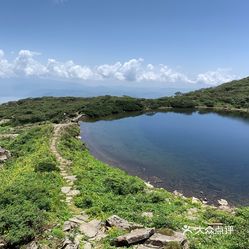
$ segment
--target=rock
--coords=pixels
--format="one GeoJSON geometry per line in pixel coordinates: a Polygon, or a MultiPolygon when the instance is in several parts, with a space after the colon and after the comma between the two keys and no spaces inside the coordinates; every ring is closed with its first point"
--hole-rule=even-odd
{"type": "Polygon", "coordinates": [[[77,224],[81,224],[86,222],[82,220],[81,220],[76,217],[72,217],[74,218],[70,218],[69,221],[74,223],[77,224]]]}
{"type": "Polygon", "coordinates": [[[101,223],[101,221],[97,220],[93,220],[87,223],[83,223],[80,227],[79,229],[81,233],[85,235],[90,238],[92,238],[96,236],[99,230],[101,223]]]}
{"type": "Polygon", "coordinates": [[[66,203],[69,203],[69,205],[72,201],[73,197],[71,196],[67,196],[66,199],[66,203]]]}
{"type": "Polygon", "coordinates": [[[64,221],[63,230],[65,232],[71,230],[71,222],[67,221],[65,223],[64,221]]]}
{"type": "Polygon", "coordinates": [[[72,181],[76,181],[77,179],[78,178],[74,175],[70,176],[65,176],[64,178],[67,180],[72,181]]]}
{"type": "Polygon", "coordinates": [[[222,199],[218,200],[218,202],[220,206],[219,205],[218,209],[228,212],[232,213],[234,212],[234,208],[231,207],[225,199],[222,199]]]}
{"type": "Polygon", "coordinates": [[[153,218],[153,212],[143,212],[142,215],[142,217],[153,218]]]}
{"type": "Polygon", "coordinates": [[[81,211],[81,215],[77,215],[76,218],[81,220],[84,221],[88,221],[89,217],[86,213],[82,212],[81,211]]]}
{"type": "Polygon", "coordinates": [[[219,199],[221,200],[218,200],[219,205],[222,206],[228,206],[228,202],[224,199],[219,199]]]}
{"type": "Polygon", "coordinates": [[[174,189],[173,194],[178,197],[183,197],[183,194],[179,192],[176,190],[175,191],[174,189]]]}
{"type": "Polygon", "coordinates": [[[198,198],[194,197],[192,197],[192,201],[193,205],[195,203],[201,203],[201,202],[198,198]]]}
{"type": "Polygon", "coordinates": [[[163,247],[169,243],[170,242],[175,242],[177,243],[184,248],[186,248],[187,242],[186,238],[183,233],[179,232],[174,232],[174,235],[172,236],[163,235],[159,233],[156,233],[149,238],[146,242],[145,244],[147,245],[154,246],[163,247]],[[184,246],[186,247],[183,247],[184,246]]]}
{"type": "Polygon", "coordinates": [[[106,237],[107,235],[104,230],[99,230],[98,233],[94,239],[96,241],[100,241],[106,237]]]}
{"type": "MultiPolygon", "coordinates": [[[[28,244],[26,248],[29,249],[38,249],[39,248],[36,242],[34,241],[32,241],[32,242],[28,244]]],[[[1,247],[0,246],[0,248],[1,248],[1,247]]]]}
{"type": "Polygon", "coordinates": [[[139,243],[137,242],[142,242],[146,240],[155,233],[155,229],[153,228],[144,228],[140,229],[136,229],[125,235],[117,237],[115,241],[115,244],[118,246],[128,246],[132,244],[139,243]]]}
{"type": "Polygon", "coordinates": [[[66,194],[70,196],[75,196],[80,194],[80,191],[78,190],[71,190],[66,194]]]}
{"type": "Polygon", "coordinates": [[[69,231],[77,226],[74,222],[66,221],[65,221],[63,225],[63,231],[65,232],[69,231]]]}
{"type": "Polygon", "coordinates": [[[92,246],[90,242],[85,242],[83,249],[92,249],[92,246]]]}
{"type": "Polygon", "coordinates": [[[5,248],[6,244],[5,241],[0,238],[0,249],[1,249],[5,248]]]}
{"type": "Polygon", "coordinates": [[[71,191],[71,187],[69,186],[65,186],[67,187],[62,187],[61,190],[62,193],[67,194],[71,191]]]}
{"type": "Polygon", "coordinates": [[[69,219],[69,221],[77,224],[81,224],[87,222],[89,217],[88,215],[83,213],[82,215],[77,215],[69,219]]]}
{"type": "Polygon", "coordinates": [[[63,242],[63,244],[62,249],[77,249],[77,245],[74,244],[71,240],[67,239],[63,242]]]}
{"type": "Polygon", "coordinates": [[[77,234],[74,238],[74,243],[78,248],[80,244],[80,243],[82,240],[83,239],[83,235],[79,234],[77,234]]]}
{"type": "Polygon", "coordinates": [[[145,185],[149,188],[151,189],[155,187],[149,182],[145,182],[145,185]]]}
{"type": "Polygon", "coordinates": [[[133,248],[135,249],[153,249],[154,248],[155,249],[159,247],[151,247],[144,245],[138,245],[133,248]]]}
{"type": "Polygon", "coordinates": [[[134,228],[139,228],[143,227],[142,225],[134,223],[131,223],[124,219],[123,219],[116,215],[114,215],[110,217],[106,220],[106,225],[110,227],[116,227],[120,229],[127,230],[136,229],[134,228]]]}

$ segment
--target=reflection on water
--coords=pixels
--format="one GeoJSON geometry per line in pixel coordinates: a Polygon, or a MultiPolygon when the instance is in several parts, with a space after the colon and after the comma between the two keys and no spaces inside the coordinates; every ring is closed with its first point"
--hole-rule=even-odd
{"type": "Polygon", "coordinates": [[[235,204],[249,204],[249,155],[248,151],[249,145],[249,124],[248,120],[239,116],[218,114],[214,113],[201,113],[192,112],[180,112],[150,113],[137,116],[91,122],[81,122],[82,137],[93,154],[98,158],[112,165],[120,167],[132,174],[137,175],[154,184],[172,191],[176,189],[183,192],[186,196],[196,196],[202,198],[206,197],[211,203],[220,198],[224,198],[235,204]]]}

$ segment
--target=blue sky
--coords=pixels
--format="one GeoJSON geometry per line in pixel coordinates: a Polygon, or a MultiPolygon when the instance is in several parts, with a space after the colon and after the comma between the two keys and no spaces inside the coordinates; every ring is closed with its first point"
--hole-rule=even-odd
{"type": "Polygon", "coordinates": [[[41,84],[53,86],[53,80],[57,82],[66,81],[73,88],[72,81],[82,85],[129,86],[150,87],[156,86],[165,87],[187,87],[191,88],[205,85],[210,86],[248,75],[249,41],[249,1],[244,0],[101,0],[3,0],[0,3],[0,84],[3,88],[7,84],[18,83],[26,87],[25,82],[32,80],[35,84],[36,79],[41,84]]]}

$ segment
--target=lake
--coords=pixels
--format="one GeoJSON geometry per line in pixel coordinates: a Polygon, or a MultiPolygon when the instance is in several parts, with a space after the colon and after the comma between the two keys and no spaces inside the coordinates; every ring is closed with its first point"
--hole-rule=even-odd
{"type": "Polygon", "coordinates": [[[249,205],[249,120],[241,117],[226,116],[215,113],[183,112],[179,113],[175,112],[159,112],[157,113],[150,113],[137,116],[91,122],[81,122],[81,136],[92,154],[97,158],[111,165],[119,167],[125,170],[130,174],[138,176],[158,187],[162,187],[170,191],[178,190],[187,196],[195,196],[203,199],[206,198],[211,203],[217,203],[218,199],[223,198],[234,204],[249,205]]]}

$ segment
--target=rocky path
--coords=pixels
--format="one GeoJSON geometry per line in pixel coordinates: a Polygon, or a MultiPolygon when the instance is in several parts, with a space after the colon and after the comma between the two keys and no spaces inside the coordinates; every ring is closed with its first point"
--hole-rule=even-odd
{"type": "Polygon", "coordinates": [[[60,173],[61,175],[64,179],[67,184],[61,188],[61,192],[66,195],[66,201],[70,207],[71,205],[72,207],[73,203],[72,200],[74,196],[79,194],[81,192],[75,188],[74,183],[76,179],[76,176],[75,176],[70,173],[71,165],[71,161],[68,160],[63,158],[58,151],[57,147],[58,143],[58,141],[62,133],[65,128],[71,125],[71,123],[67,123],[65,124],[60,124],[54,125],[54,130],[51,142],[51,150],[55,156],[57,161],[59,162],[60,173]]]}

